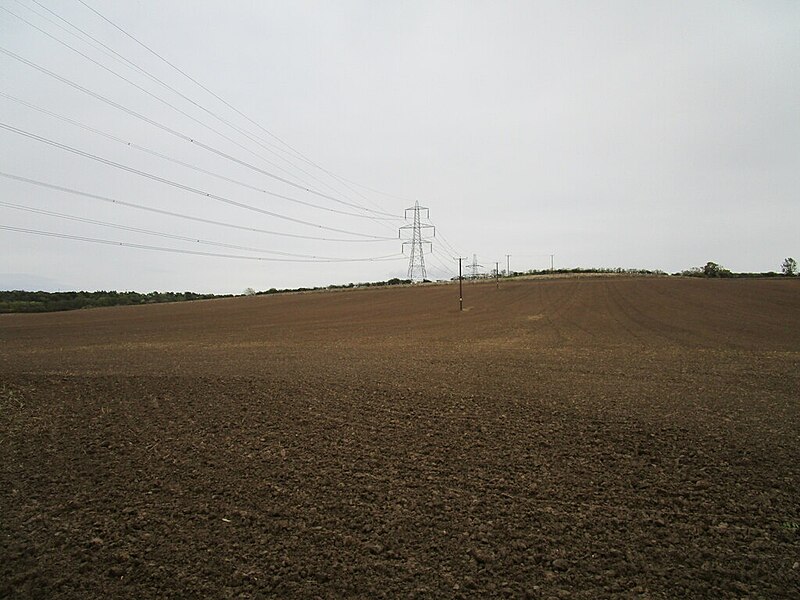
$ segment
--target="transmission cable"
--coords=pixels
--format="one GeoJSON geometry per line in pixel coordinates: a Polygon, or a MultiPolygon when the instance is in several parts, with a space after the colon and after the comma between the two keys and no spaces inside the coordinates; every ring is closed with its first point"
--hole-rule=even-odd
{"type": "Polygon", "coordinates": [[[441,240],[442,244],[447,247],[445,249],[459,257],[462,254],[443,236],[439,227],[432,223],[429,217],[427,220],[428,224],[434,226],[436,232],[435,237],[437,240],[441,240]]]}
{"type": "MultiPolygon", "coordinates": [[[[340,257],[331,257],[293,253],[251,247],[199,239],[194,237],[162,232],[126,225],[116,224],[80,216],[67,214],[23,205],[0,201],[0,205],[17,210],[50,216],[68,220],[122,230],[165,238],[213,246],[266,254],[274,254],[289,257],[331,261],[350,260],[340,257]]],[[[377,260],[396,257],[396,253],[391,255],[372,257],[377,260]]]]}
{"type": "Polygon", "coordinates": [[[450,244],[448,240],[441,235],[441,232],[439,232],[438,238],[444,243],[445,249],[454,254],[454,256],[459,256],[462,254],[450,244]]]}
{"type": "MultiPolygon", "coordinates": [[[[203,84],[131,34],[82,0],[78,0],[78,2],[116,29],[129,38],[213,97],[285,147],[297,158],[316,168],[334,178],[341,180],[343,179],[317,164],[272,132],[239,110],[203,84]]],[[[372,205],[378,205],[372,201],[372,205]]],[[[380,212],[386,213],[382,209],[380,212]]]]}
{"type": "Polygon", "coordinates": [[[336,260],[324,260],[277,258],[254,256],[223,254],[172,248],[109,240],[45,231],[22,228],[4,225],[0,225],[0,229],[29,234],[96,243],[165,252],[223,258],[275,262],[314,263],[345,262],[378,262],[402,260],[402,257],[388,258],[346,259],[336,260]]]}
{"type": "MultiPolygon", "coordinates": [[[[31,7],[26,5],[20,0],[14,0],[14,2],[28,11],[81,42],[88,43],[87,41],[57,22],[31,7]]],[[[98,40],[94,39],[95,44],[93,48],[110,59],[120,61],[110,52],[114,52],[109,48],[106,49],[98,47],[98,45],[106,46],[98,40]]],[[[36,0],[31,1],[57,18],[69,24],[65,19],[57,14],[49,8],[36,0]]],[[[86,37],[92,37],[71,24],[69,25],[75,28],[82,32],[86,37]]]]}
{"type": "MultiPolygon", "coordinates": [[[[187,96],[175,88],[141,67],[76,25],[53,11],[36,0],[30,0],[74,29],[93,42],[96,49],[112,59],[129,67],[174,93],[249,139],[304,174],[336,193],[341,193],[326,182],[293,163],[279,152],[289,154],[286,149],[274,144],[269,143],[263,136],[253,135],[187,96]]],[[[349,180],[329,172],[301,156],[291,156],[315,167],[341,182],[345,187],[365,200],[371,201],[362,194],[346,185],[349,180]]],[[[86,43],[86,41],[57,23],[26,6],[27,9],[72,36],[86,43]]],[[[362,210],[378,214],[386,214],[385,210],[373,202],[380,210],[376,210],[359,205],[362,210]]],[[[289,172],[284,169],[277,167],[284,172],[289,172]]],[[[14,1],[21,5],[20,0],[14,1]]]]}
{"type": "Polygon", "coordinates": [[[214,194],[155,175],[81,150],[17,128],[0,122],[0,128],[58,148],[134,174],[214,200],[235,206],[247,210],[316,228],[360,237],[383,240],[394,239],[340,229],[326,226],[280,214],[214,194]]]}
{"type": "Polygon", "coordinates": [[[159,209],[78,190],[32,179],[0,171],[0,176],[17,181],[70,194],[153,213],[232,229],[270,235],[300,239],[331,242],[362,243],[369,243],[382,242],[387,240],[363,239],[331,238],[298,234],[268,230],[225,222],[159,209]]]}
{"type": "Polygon", "coordinates": [[[449,276],[453,276],[454,270],[452,266],[449,266],[444,263],[443,259],[440,258],[438,254],[432,252],[427,255],[428,259],[438,263],[438,270],[442,271],[449,276]]]}
{"type": "MultiPolygon", "coordinates": [[[[68,85],[119,110],[146,122],[176,137],[180,138],[217,155],[281,182],[301,190],[353,208],[362,208],[357,205],[337,198],[302,185],[260,168],[252,164],[242,160],[162,124],[116,102],[84,87],[12,52],[0,46],[0,52],[68,85]]],[[[384,214],[393,217],[398,217],[389,213],[384,214]]]]}
{"type": "MultiPolygon", "coordinates": [[[[255,152],[223,133],[189,114],[167,101],[99,62],[67,43],[61,40],[22,17],[4,7],[0,7],[4,11],[18,19],[65,47],[71,50],[97,66],[113,75],[191,120],[211,131],[240,148],[285,173],[291,176],[290,172],[259,154],[255,152]]],[[[140,71],[194,105],[208,113],[268,151],[275,153],[252,136],[239,128],[204,108],[177,90],[169,86],[129,61],[124,59],[140,71]]],[[[336,190],[306,171],[297,169],[336,192],[336,190]]],[[[346,203],[365,211],[378,214],[380,212],[352,203],[346,203]]],[[[393,215],[387,219],[399,219],[398,215],[393,215]]],[[[368,218],[372,215],[357,215],[368,218]]],[[[276,154],[282,161],[286,159],[276,154]]],[[[87,33],[80,31],[91,38],[87,33]]]]}
{"type": "Polygon", "coordinates": [[[390,220],[390,217],[375,217],[368,215],[343,211],[297,199],[261,188],[247,183],[188,163],[118,137],[67,117],[35,105],[31,103],[0,91],[0,96],[36,111],[42,113],[116,142],[128,147],[141,151],[182,166],[265,194],[299,204],[339,214],[361,218],[368,218],[374,220],[390,220]]]}

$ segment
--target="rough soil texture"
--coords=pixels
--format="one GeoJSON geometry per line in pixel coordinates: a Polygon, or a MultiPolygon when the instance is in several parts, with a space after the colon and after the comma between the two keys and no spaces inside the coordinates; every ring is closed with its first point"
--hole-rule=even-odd
{"type": "Polygon", "coordinates": [[[605,278],[465,284],[465,311],[459,314],[456,285],[286,295],[0,317],[0,596],[19,598],[217,598],[466,597],[551,598],[800,598],[800,280],[704,280],[661,278],[605,278]]]}

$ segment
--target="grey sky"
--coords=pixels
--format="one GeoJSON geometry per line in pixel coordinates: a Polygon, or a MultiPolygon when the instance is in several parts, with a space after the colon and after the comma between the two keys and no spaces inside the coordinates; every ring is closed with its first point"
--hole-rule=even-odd
{"type": "MultiPolygon", "coordinates": [[[[0,0],[0,4],[234,140],[226,140],[89,62],[8,13],[0,10],[0,46],[137,112],[238,158],[344,201],[397,214],[419,199],[449,246],[438,238],[428,262],[431,277],[452,277],[454,249],[489,266],[511,254],[512,269],[544,268],[553,252],[557,266],[638,267],[676,271],[713,260],[737,271],[777,270],[785,256],[800,257],[797,229],[800,203],[800,3],[788,2],[335,2],[85,1],[328,171],[396,197],[338,183],[323,172],[295,160],[293,167],[165,89],[65,33],[26,8],[56,19],[31,0],[0,0]]],[[[0,287],[221,291],[225,292],[405,277],[408,262],[274,263],[164,253],[0,230],[0,287]]],[[[171,212],[290,234],[353,238],[215,202],[0,129],[0,171],[171,212]]],[[[347,212],[365,212],[300,191],[185,142],[0,53],[0,91],[144,147],[262,189],[347,212]]],[[[0,96],[0,122],[209,193],[309,222],[369,235],[397,237],[398,221],[377,221],[304,206],[205,175],[94,134],[0,96]]],[[[358,258],[399,254],[400,241],[327,242],[260,234],[194,222],[55,191],[0,177],[0,201],[198,239],[305,255],[358,258]]],[[[252,131],[252,126],[74,0],[38,1],[220,116],[252,131]]],[[[161,238],[0,206],[0,225],[203,252],[256,255],[252,252],[161,238]]]]}

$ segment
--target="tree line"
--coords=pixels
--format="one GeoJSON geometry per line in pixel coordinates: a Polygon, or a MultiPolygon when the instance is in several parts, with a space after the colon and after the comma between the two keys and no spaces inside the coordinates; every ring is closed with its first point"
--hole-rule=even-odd
{"type": "Polygon", "coordinates": [[[797,265],[796,260],[788,256],[781,265],[781,272],[772,271],[759,273],[743,272],[732,272],[716,262],[709,261],[703,267],[696,267],[674,274],[682,276],[712,278],[742,278],[765,277],[791,277],[797,275],[797,265]]]}
{"type": "Polygon", "coordinates": [[[408,284],[412,284],[412,280],[408,279],[393,278],[386,281],[350,283],[344,284],[332,284],[327,286],[315,287],[282,288],[284,289],[272,288],[262,291],[256,291],[251,288],[245,290],[244,295],[265,295],[285,293],[329,290],[346,289],[368,287],[377,287],[408,284]]]}
{"type": "Polygon", "coordinates": [[[224,297],[212,294],[199,294],[191,292],[159,292],[155,291],[148,293],[108,291],[96,291],[92,292],[80,291],[61,292],[27,291],[16,290],[14,291],[0,291],[0,313],[31,313],[60,311],[99,307],[148,304],[184,301],[224,297]]]}
{"type": "MultiPolygon", "coordinates": [[[[31,313],[52,312],[101,307],[163,303],[230,297],[235,295],[200,294],[191,292],[157,292],[141,293],[137,292],[99,291],[92,292],[80,291],[56,292],[14,290],[16,291],[0,291],[0,313],[31,313]]],[[[324,290],[345,289],[356,287],[375,287],[405,284],[410,284],[412,280],[393,278],[387,281],[356,283],[318,287],[282,289],[271,288],[264,291],[258,291],[248,288],[243,292],[245,296],[324,290]]]]}

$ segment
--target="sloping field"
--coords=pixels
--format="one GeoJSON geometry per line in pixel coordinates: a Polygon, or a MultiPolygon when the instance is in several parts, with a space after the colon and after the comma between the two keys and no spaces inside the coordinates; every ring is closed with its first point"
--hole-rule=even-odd
{"type": "Polygon", "coordinates": [[[456,285],[286,295],[0,317],[0,596],[53,598],[490,597],[797,598],[800,587],[800,280],[706,280],[659,278],[607,278],[465,284],[465,309],[459,314],[456,285]]]}

